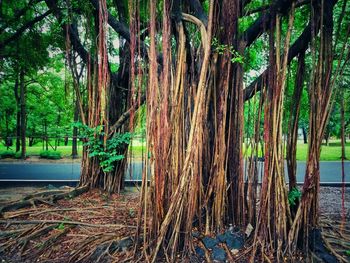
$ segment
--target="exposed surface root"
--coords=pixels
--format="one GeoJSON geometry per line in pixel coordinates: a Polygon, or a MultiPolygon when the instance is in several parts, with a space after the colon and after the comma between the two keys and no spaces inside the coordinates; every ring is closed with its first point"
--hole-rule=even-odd
{"type": "Polygon", "coordinates": [[[66,190],[56,190],[40,192],[32,194],[26,196],[21,200],[15,201],[0,208],[0,218],[4,212],[16,210],[23,208],[34,206],[35,207],[40,204],[46,204],[54,206],[57,201],[65,198],[73,198],[87,191],[89,187],[85,186],[66,190]]]}
{"type": "MultiPolygon", "coordinates": [[[[80,195],[73,199],[66,192],[62,193],[55,192],[53,200],[57,206],[53,208],[48,203],[38,203],[36,208],[22,208],[15,211],[3,212],[0,222],[0,258],[8,262],[120,262],[133,256],[132,249],[134,242],[133,238],[136,226],[136,213],[138,198],[138,193],[127,193],[123,195],[116,195],[108,196],[95,190],[80,195]],[[60,198],[64,195],[70,198],[60,198]]],[[[35,193],[30,199],[40,196],[35,193]]],[[[46,197],[53,197],[49,193],[46,197]]]]}
{"type": "Polygon", "coordinates": [[[347,253],[350,249],[350,226],[349,222],[343,222],[326,218],[322,218],[321,223],[322,235],[322,239],[327,250],[334,256],[335,256],[338,262],[350,262],[350,257],[347,253]]]}

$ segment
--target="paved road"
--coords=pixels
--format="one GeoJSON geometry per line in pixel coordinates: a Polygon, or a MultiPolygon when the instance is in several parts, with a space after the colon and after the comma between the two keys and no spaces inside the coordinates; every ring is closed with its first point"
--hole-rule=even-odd
{"type": "MultiPolygon", "coordinates": [[[[80,174],[80,163],[8,163],[0,162],[0,181],[11,180],[16,181],[31,180],[62,181],[74,181],[79,180],[80,174]]],[[[328,161],[330,162],[321,162],[321,182],[337,182],[337,183],[341,182],[341,162],[328,161]]],[[[132,178],[130,176],[130,166],[126,173],[126,180],[141,180],[142,162],[135,162],[131,164],[132,178]]],[[[300,161],[297,168],[297,182],[304,182],[305,162],[300,161]]],[[[346,182],[350,183],[350,163],[348,160],[345,165],[346,182]]],[[[260,169],[263,166],[262,163],[260,169]]]]}

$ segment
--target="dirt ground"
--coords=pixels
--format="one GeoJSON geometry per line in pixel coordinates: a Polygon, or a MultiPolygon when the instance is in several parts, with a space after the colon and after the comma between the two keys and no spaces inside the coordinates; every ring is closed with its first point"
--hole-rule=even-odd
{"type": "MultiPolygon", "coordinates": [[[[132,262],[133,248],[133,239],[136,230],[139,199],[139,191],[135,188],[128,188],[122,194],[109,196],[97,190],[84,193],[75,198],[68,197],[60,200],[54,204],[49,201],[36,206],[3,213],[3,218],[0,217],[0,262],[80,262],[132,262]]],[[[326,224],[336,226],[341,218],[342,209],[341,188],[327,187],[321,187],[320,196],[320,211],[323,218],[327,217],[326,224]]],[[[26,195],[38,192],[45,192],[49,188],[27,187],[0,188],[0,207],[6,203],[16,200],[22,200],[26,195]]],[[[346,188],[344,204],[348,223],[350,218],[350,188],[346,188]]],[[[50,187],[49,191],[70,191],[70,188],[54,188],[50,187]]],[[[344,248],[337,248],[344,251],[344,248]]]]}

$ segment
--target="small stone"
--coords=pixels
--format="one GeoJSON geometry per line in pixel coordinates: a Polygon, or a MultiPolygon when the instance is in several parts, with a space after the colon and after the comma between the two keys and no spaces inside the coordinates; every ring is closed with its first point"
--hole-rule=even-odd
{"type": "Polygon", "coordinates": [[[192,237],[199,238],[200,237],[200,233],[197,231],[193,231],[192,233],[192,237]]]}
{"type": "Polygon", "coordinates": [[[229,224],[229,231],[232,232],[233,232],[234,228],[232,224],[229,224]]]}
{"type": "Polygon", "coordinates": [[[224,243],[225,242],[227,237],[226,238],[226,233],[222,234],[217,235],[217,239],[222,243],[224,243]]]}
{"type": "Polygon", "coordinates": [[[230,250],[231,249],[241,249],[244,245],[244,241],[242,237],[238,235],[234,235],[232,234],[226,238],[226,243],[230,250]]]}
{"type": "Polygon", "coordinates": [[[231,252],[234,256],[236,254],[240,251],[237,249],[232,249],[231,252]]]}
{"type": "Polygon", "coordinates": [[[211,256],[213,260],[219,261],[222,262],[226,260],[226,255],[227,257],[225,250],[221,248],[216,246],[216,247],[213,248],[212,252],[212,256],[211,256]]]}
{"type": "Polygon", "coordinates": [[[246,229],[245,233],[247,237],[249,237],[253,229],[254,229],[252,225],[249,223],[246,229]]]}
{"type": "Polygon", "coordinates": [[[132,238],[130,237],[126,237],[128,238],[124,238],[119,241],[117,245],[119,249],[120,248],[122,250],[124,250],[132,246],[133,242],[132,238]]]}
{"type": "Polygon", "coordinates": [[[51,184],[50,183],[47,187],[47,189],[52,190],[58,189],[56,187],[51,184]]]}
{"type": "Polygon", "coordinates": [[[217,239],[212,238],[208,237],[205,237],[202,239],[203,243],[207,249],[211,249],[216,246],[219,242],[217,239]]]}
{"type": "Polygon", "coordinates": [[[206,257],[205,256],[205,251],[201,248],[197,246],[196,248],[195,246],[195,252],[197,255],[198,256],[202,258],[206,257]]]}

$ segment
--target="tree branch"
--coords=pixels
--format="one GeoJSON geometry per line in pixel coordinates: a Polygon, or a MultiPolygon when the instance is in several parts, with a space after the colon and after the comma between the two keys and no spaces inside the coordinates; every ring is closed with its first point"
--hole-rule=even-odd
{"type": "MultiPolygon", "coordinates": [[[[291,64],[290,63],[294,57],[296,57],[299,53],[304,52],[306,51],[311,40],[311,23],[309,23],[304,30],[300,36],[293,44],[290,48],[288,55],[288,64],[291,64]]],[[[244,100],[246,101],[253,97],[257,91],[260,91],[263,86],[263,83],[266,83],[266,78],[268,74],[269,68],[269,66],[264,72],[247,87],[244,91],[244,100]]]]}
{"type": "MultiPolygon", "coordinates": [[[[268,10],[270,7],[270,5],[265,5],[261,6],[255,9],[249,10],[248,10],[245,12],[244,12],[243,16],[246,16],[251,15],[255,13],[258,13],[259,12],[268,10]]],[[[296,8],[304,5],[311,2],[309,1],[311,0],[300,0],[296,3],[295,8],[296,8]]]]}
{"type": "Polygon", "coordinates": [[[129,118],[132,111],[134,111],[138,110],[139,106],[141,106],[146,100],[146,96],[144,95],[142,95],[140,100],[140,104],[138,104],[129,108],[126,112],[124,112],[114,124],[110,127],[110,131],[109,135],[110,135],[115,131],[119,129],[129,118]]]}
{"type": "Polygon", "coordinates": [[[12,35],[0,43],[0,49],[4,48],[7,45],[11,42],[17,39],[23,32],[29,28],[30,28],[36,23],[42,20],[50,14],[52,13],[52,10],[48,10],[43,14],[39,16],[28,22],[21,27],[12,35]]]}

